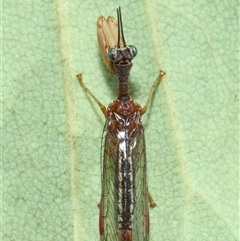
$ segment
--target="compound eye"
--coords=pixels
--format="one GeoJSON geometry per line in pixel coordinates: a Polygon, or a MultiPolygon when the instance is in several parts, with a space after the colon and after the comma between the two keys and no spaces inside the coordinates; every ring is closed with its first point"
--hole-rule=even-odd
{"type": "Polygon", "coordinates": [[[129,47],[131,54],[133,58],[137,55],[137,48],[135,46],[131,45],[127,46],[129,47]]]}
{"type": "Polygon", "coordinates": [[[108,50],[108,57],[111,61],[115,62],[113,61],[116,61],[117,56],[117,52],[116,48],[112,48],[108,50]]]}

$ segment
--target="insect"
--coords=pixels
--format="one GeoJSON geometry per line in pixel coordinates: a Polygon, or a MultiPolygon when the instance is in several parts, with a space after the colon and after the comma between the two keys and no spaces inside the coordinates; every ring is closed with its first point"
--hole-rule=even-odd
{"type": "Polygon", "coordinates": [[[148,98],[143,109],[138,103],[134,102],[129,94],[128,78],[132,65],[132,60],[137,54],[137,50],[135,46],[126,44],[124,37],[120,6],[117,10],[117,21],[112,17],[105,18],[101,16],[98,19],[97,24],[98,40],[104,61],[112,74],[117,74],[118,78],[118,95],[114,101],[106,108],[92,93],[83,82],[81,74],[77,75],[78,80],[83,88],[93,99],[98,104],[106,118],[105,126],[103,131],[101,153],[101,178],[102,184],[100,205],[99,223],[100,241],[145,241],[149,240],[149,218],[148,201],[151,206],[156,206],[147,188],[146,165],[146,157],[144,131],[141,120],[141,116],[146,112],[155,90],[162,77],[165,73],[161,71],[158,77],[153,84],[148,98]]]}

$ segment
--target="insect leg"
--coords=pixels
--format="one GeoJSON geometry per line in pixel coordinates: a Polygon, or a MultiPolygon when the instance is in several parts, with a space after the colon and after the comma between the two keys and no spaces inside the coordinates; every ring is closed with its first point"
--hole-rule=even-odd
{"type": "Polygon", "coordinates": [[[86,86],[83,82],[82,79],[82,74],[78,74],[77,77],[80,84],[86,93],[88,93],[99,106],[104,115],[106,116],[107,111],[105,106],[98,100],[86,86]]]}
{"type": "Polygon", "coordinates": [[[162,71],[161,70],[159,75],[152,86],[147,100],[145,106],[142,108],[140,114],[141,112],[141,116],[142,115],[146,112],[150,102],[152,98],[153,94],[156,89],[158,85],[158,84],[163,76],[164,74],[165,76],[165,72],[162,71]]]}
{"type": "Polygon", "coordinates": [[[155,207],[156,205],[155,201],[153,199],[149,191],[148,190],[147,188],[147,194],[150,205],[150,207],[155,207]]]}
{"type": "Polygon", "coordinates": [[[100,16],[97,21],[97,33],[98,41],[100,49],[103,59],[111,74],[116,74],[116,72],[113,66],[113,62],[108,58],[108,50],[115,47],[117,43],[118,25],[116,21],[113,17],[109,17],[106,19],[102,16],[100,16]]]}

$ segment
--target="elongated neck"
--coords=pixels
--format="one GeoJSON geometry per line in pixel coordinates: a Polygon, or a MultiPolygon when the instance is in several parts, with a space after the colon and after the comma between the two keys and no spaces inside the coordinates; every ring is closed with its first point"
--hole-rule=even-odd
{"type": "Polygon", "coordinates": [[[131,98],[129,94],[128,78],[124,79],[122,77],[122,80],[119,76],[118,94],[117,100],[118,99],[123,101],[128,100],[131,98]]]}
{"type": "Polygon", "coordinates": [[[117,99],[120,100],[125,101],[130,99],[131,98],[129,94],[128,79],[132,65],[131,61],[130,63],[123,65],[118,64],[114,65],[114,67],[118,75],[119,82],[118,89],[118,95],[117,99]]]}

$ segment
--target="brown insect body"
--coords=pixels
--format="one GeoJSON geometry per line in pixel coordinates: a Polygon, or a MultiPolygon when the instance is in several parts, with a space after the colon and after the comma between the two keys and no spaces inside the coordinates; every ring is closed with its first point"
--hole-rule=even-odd
{"type": "Polygon", "coordinates": [[[100,203],[99,226],[100,237],[101,241],[149,241],[149,222],[148,199],[152,207],[156,205],[147,189],[146,166],[146,157],[144,131],[141,120],[141,116],[146,112],[154,91],[162,77],[165,73],[161,71],[153,85],[146,103],[143,108],[137,103],[133,101],[129,94],[128,79],[132,65],[132,59],[137,55],[137,50],[134,46],[126,44],[123,34],[122,22],[120,8],[117,10],[118,18],[118,24],[113,17],[104,18],[100,16],[97,22],[98,32],[97,30],[99,44],[103,58],[110,72],[118,75],[118,96],[107,108],[95,97],[82,81],[82,74],[77,76],[80,83],[84,89],[94,100],[98,104],[106,118],[106,124],[103,132],[102,145],[102,190],[100,203]]]}
{"type": "MultiPolygon", "coordinates": [[[[115,161],[118,174],[114,184],[119,192],[116,194],[119,205],[117,212],[118,228],[118,240],[127,241],[132,241],[132,226],[134,211],[134,203],[136,203],[136,194],[134,193],[135,183],[135,177],[134,173],[135,165],[133,162],[131,147],[135,145],[131,142],[135,142],[138,134],[143,132],[140,116],[141,106],[133,101],[129,94],[128,79],[132,65],[131,60],[135,57],[136,51],[135,46],[127,46],[123,36],[123,32],[121,32],[121,36],[123,40],[123,45],[120,45],[120,37],[118,37],[118,42],[117,47],[112,48],[112,64],[108,64],[114,69],[117,74],[119,82],[118,89],[118,95],[115,101],[108,106],[106,113],[107,122],[106,123],[107,134],[106,141],[110,139],[115,140],[112,149],[116,152],[120,152],[120,157],[118,153],[107,153],[111,156],[119,156],[115,161]],[[119,147],[121,144],[123,147],[119,147]]],[[[118,29],[118,36],[120,36],[120,30],[122,31],[122,29],[120,12],[118,12],[118,21],[120,25],[118,29]]],[[[105,222],[103,214],[101,221],[102,212],[100,210],[100,223],[105,222]]],[[[103,240],[107,240],[103,231],[103,240]]],[[[104,200],[104,193],[101,202],[104,200]]],[[[105,151],[109,148],[105,146],[105,151]]],[[[106,208],[106,204],[102,208],[106,208]]]]}

